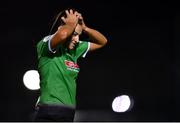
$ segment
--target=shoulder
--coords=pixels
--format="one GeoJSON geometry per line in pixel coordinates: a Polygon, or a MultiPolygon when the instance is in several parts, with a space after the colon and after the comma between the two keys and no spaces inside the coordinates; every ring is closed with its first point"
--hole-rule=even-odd
{"type": "Polygon", "coordinates": [[[45,37],[41,38],[42,39],[37,42],[37,47],[42,45],[47,44],[47,43],[50,39],[51,41],[52,35],[46,35],[48,36],[43,36],[45,37]]]}
{"type": "Polygon", "coordinates": [[[49,36],[45,36],[42,40],[43,42],[47,42],[47,41],[51,40],[51,39],[53,35],[47,35],[49,36]]]}

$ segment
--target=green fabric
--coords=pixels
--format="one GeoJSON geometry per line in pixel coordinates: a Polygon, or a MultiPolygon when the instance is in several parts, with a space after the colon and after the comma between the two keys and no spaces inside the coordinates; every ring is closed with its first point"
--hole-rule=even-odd
{"type": "Polygon", "coordinates": [[[57,49],[55,53],[50,52],[48,48],[48,39],[44,38],[46,39],[41,40],[37,45],[38,63],[38,69],[40,76],[40,99],[39,103],[52,104],[62,104],[66,105],[75,106],[76,104],[76,79],[79,71],[79,67],[77,63],[78,58],[82,56],[87,50],[88,46],[88,42],[82,41],[80,41],[80,42],[75,50],[71,50],[69,53],[66,47],[61,46],[57,49]]]}

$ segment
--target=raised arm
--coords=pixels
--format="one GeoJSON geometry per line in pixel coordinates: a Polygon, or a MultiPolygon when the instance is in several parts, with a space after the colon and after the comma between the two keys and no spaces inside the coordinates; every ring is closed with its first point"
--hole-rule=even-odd
{"type": "Polygon", "coordinates": [[[84,31],[89,37],[91,41],[90,46],[90,47],[89,51],[93,51],[103,47],[103,45],[104,47],[107,42],[107,39],[106,38],[103,34],[96,30],[91,28],[87,27],[84,31]]]}
{"type": "Polygon", "coordinates": [[[67,40],[72,34],[73,33],[76,26],[78,22],[79,16],[78,17],[78,12],[75,11],[73,14],[73,10],[68,11],[67,9],[65,12],[67,17],[65,18],[66,17],[61,17],[61,18],[64,23],[64,25],[60,25],[58,29],[53,36],[51,40],[51,43],[50,44],[52,49],[54,49],[58,46],[56,45],[63,44],[67,41],[67,40]]]}
{"type": "Polygon", "coordinates": [[[89,51],[93,51],[103,47],[107,43],[107,39],[103,34],[96,30],[91,28],[87,27],[84,22],[83,18],[80,14],[81,23],[80,24],[82,25],[82,29],[84,33],[88,35],[91,41],[90,40],[91,44],[90,42],[90,47],[89,51]]]}

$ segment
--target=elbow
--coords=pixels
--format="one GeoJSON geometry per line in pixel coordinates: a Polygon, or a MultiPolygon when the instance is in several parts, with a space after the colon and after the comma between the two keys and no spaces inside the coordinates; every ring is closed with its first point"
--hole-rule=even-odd
{"type": "Polygon", "coordinates": [[[103,47],[107,44],[108,40],[104,37],[105,38],[101,39],[100,43],[99,41],[99,46],[102,47],[103,47]]]}
{"type": "Polygon", "coordinates": [[[108,42],[107,38],[104,38],[103,45],[104,47],[108,42]]]}
{"type": "Polygon", "coordinates": [[[105,45],[106,45],[108,41],[105,37],[105,45]]]}

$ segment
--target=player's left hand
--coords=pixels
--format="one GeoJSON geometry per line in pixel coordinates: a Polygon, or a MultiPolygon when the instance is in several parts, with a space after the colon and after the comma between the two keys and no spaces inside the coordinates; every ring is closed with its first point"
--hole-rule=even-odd
{"type": "Polygon", "coordinates": [[[86,23],[85,25],[84,20],[81,14],[79,13],[78,17],[79,15],[79,22],[78,22],[81,26],[83,31],[87,28],[86,23]]]}

